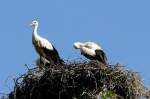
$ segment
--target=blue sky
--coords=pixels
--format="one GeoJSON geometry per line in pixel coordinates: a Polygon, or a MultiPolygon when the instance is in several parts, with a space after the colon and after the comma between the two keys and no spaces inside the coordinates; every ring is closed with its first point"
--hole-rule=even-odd
{"type": "Polygon", "coordinates": [[[0,51],[0,93],[6,93],[10,92],[13,88],[13,78],[18,77],[22,74],[26,72],[27,70],[24,64],[26,64],[30,67],[34,67],[34,60],[38,57],[32,45],[31,38],[31,28],[29,25],[33,19],[37,19],[40,25],[39,32],[41,36],[45,37],[54,44],[59,52],[61,57],[65,59],[70,59],[70,60],[82,57],[72,46],[73,42],[78,41],[93,41],[101,45],[107,54],[110,63],[114,64],[119,62],[120,64],[125,65],[129,69],[139,72],[144,80],[144,82],[149,88],[150,84],[150,74],[149,76],[150,64],[149,60],[150,54],[150,44],[149,46],[150,38],[150,14],[149,12],[150,8],[149,3],[150,5],[150,0],[1,0],[0,3],[0,46],[1,44],[0,51]]]}

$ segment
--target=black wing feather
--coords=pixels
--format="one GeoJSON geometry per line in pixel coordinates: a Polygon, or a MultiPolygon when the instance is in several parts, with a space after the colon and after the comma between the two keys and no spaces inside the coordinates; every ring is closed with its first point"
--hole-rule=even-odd
{"type": "Polygon", "coordinates": [[[101,62],[105,64],[106,64],[107,59],[106,55],[103,50],[95,50],[97,59],[101,62]]]}
{"type": "Polygon", "coordinates": [[[50,50],[46,48],[43,48],[43,50],[46,55],[46,59],[47,59],[52,63],[56,64],[60,64],[64,62],[63,61],[60,57],[57,51],[53,45],[53,50],[50,50]]]}

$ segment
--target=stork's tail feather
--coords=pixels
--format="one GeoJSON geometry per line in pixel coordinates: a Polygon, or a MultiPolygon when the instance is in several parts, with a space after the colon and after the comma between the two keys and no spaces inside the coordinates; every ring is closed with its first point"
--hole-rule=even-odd
{"type": "Polygon", "coordinates": [[[56,65],[60,65],[66,63],[63,61],[65,60],[59,59],[55,61],[51,61],[50,64],[56,65]]]}
{"type": "Polygon", "coordinates": [[[106,65],[108,63],[105,61],[101,62],[106,65]]]}
{"type": "Polygon", "coordinates": [[[64,64],[65,63],[63,59],[59,59],[59,64],[64,64]]]}

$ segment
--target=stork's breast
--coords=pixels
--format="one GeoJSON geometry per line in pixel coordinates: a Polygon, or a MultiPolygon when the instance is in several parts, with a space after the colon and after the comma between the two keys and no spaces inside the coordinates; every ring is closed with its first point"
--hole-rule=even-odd
{"type": "Polygon", "coordinates": [[[43,53],[43,49],[41,45],[40,41],[32,40],[32,42],[34,46],[35,49],[39,55],[44,56],[42,55],[43,53]]]}

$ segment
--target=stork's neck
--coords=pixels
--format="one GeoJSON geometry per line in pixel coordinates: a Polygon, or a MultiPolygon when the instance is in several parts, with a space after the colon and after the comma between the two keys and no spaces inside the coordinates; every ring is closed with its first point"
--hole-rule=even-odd
{"type": "Polygon", "coordinates": [[[35,26],[34,28],[33,26],[33,35],[36,37],[38,37],[37,31],[38,27],[39,26],[35,26]]]}

